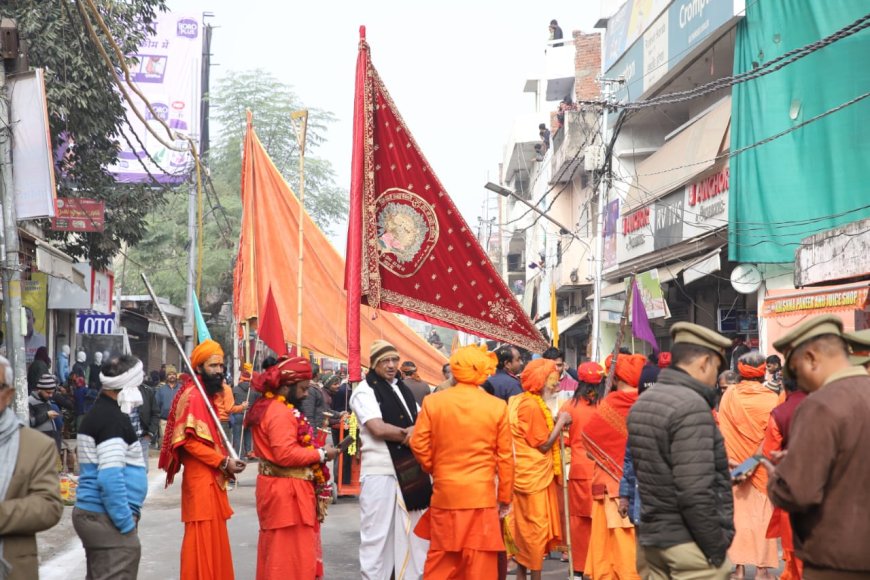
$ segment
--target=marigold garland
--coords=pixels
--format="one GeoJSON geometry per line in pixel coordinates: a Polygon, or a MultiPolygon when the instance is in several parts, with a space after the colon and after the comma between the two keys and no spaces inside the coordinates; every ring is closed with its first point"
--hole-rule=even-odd
{"type": "MultiPolygon", "coordinates": [[[[549,432],[552,433],[555,423],[551,412],[543,399],[539,394],[527,392],[523,395],[534,400],[544,414],[549,432]]],[[[554,445],[552,448],[554,473],[557,478],[561,478],[562,471],[561,466],[561,455],[559,445],[554,445]]]]}
{"type": "MultiPolygon", "coordinates": [[[[272,392],[267,392],[264,396],[268,399],[273,399],[284,404],[294,415],[298,423],[297,432],[297,441],[304,447],[308,449],[318,449],[317,441],[313,437],[313,429],[307,420],[293,404],[288,402],[283,395],[276,395],[272,392]]],[[[332,499],[332,485],[330,481],[330,474],[327,466],[322,463],[318,462],[311,466],[314,476],[314,481],[315,493],[318,498],[328,499],[332,499]]]]}

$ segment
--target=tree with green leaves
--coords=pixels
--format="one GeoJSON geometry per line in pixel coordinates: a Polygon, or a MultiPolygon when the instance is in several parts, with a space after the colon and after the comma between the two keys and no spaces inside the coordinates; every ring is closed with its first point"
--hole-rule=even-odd
{"type": "MultiPolygon", "coordinates": [[[[46,231],[47,236],[60,242],[64,251],[99,268],[106,267],[124,244],[135,245],[142,237],[146,218],[151,211],[165,202],[165,190],[146,184],[118,184],[106,169],[117,161],[118,142],[124,138],[121,129],[127,125],[121,94],[114,87],[114,71],[105,64],[86,30],[84,19],[89,17],[81,3],[68,0],[11,0],[0,5],[0,16],[15,19],[30,66],[45,68],[50,131],[54,147],[64,152],[55,167],[59,197],[83,197],[103,200],[106,205],[106,227],[103,233],[70,233],[46,231]]],[[[124,54],[134,54],[142,40],[154,33],[153,24],[158,14],[166,9],[165,0],[95,0],[103,18],[124,54]]],[[[103,38],[107,51],[112,52],[103,38]]]]}
{"type": "MultiPolygon", "coordinates": [[[[217,140],[210,147],[206,164],[209,168],[205,198],[202,282],[200,297],[201,307],[215,319],[224,304],[232,299],[234,262],[237,254],[241,219],[240,191],[242,152],[247,110],[251,110],[258,135],[276,166],[295,192],[298,181],[298,146],[290,112],[306,108],[292,88],[264,69],[229,74],[217,82],[210,97],[213,124],[219,127],[217,140]]],[[[157,292],[179,306],[186,303],[186,275],[188,259],[187,215],[188,193],[187,189],[153,212],[148,218],[148,228],[142,240],[128,252],[130,259],[116,261],[115,271],[124,275],[124,294],[138,293],[144,290],[139,279],[139,271],[147,272],[157,292]]],[[[325,141],[328,125],[335,119],[331,113],[309,108],[308,137],[305,160],[305,210],[325,233],[333,233],[335,225],[346,219],[348,206],[347,194],[336,185],[334,172],[329,161],[316,156],[318,146],[325,141]]]]}

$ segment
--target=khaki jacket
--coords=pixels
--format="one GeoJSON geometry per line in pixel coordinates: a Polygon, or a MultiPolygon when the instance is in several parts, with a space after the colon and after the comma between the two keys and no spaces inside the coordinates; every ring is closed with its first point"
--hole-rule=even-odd
{"type": "Polygon", "coordinates": [[[58,456],[54,440],[32,429],[26,427],[21,429],[18,457],[13,475],[6,496],[0,503],[0,534],[4,539],[4,556],[13,568],[8,580],[30,580],[38,578],[38,565],[36,533],[49,529],[58,523],[63,513],[63,506],[60,496],[57,468],[58,456]]]}

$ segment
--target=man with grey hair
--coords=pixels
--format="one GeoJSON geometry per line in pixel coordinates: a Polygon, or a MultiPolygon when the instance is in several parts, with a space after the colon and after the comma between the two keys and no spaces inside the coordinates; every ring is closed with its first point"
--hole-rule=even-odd
{"type": "Polygon", "coordinates": [[[717,385],[721,396],[732,386],[740,382],[740,376],[736,371],[726,370],[721,373],[718,378],[717,385]]]}
{"type": "Polygon", "coordinates": [[[57,524],[63,514],[63,506],[59,492],[59,481],[56,469],[58,457],[53,440],[26,426],[17,417],[11,405],[16,393],[12,383],[12,371],[7,359],[0,356],[0,444],[0,577],[9,580],[27,580],[38,577],[38,565],[36,533],[46,530],[57,524]]]}

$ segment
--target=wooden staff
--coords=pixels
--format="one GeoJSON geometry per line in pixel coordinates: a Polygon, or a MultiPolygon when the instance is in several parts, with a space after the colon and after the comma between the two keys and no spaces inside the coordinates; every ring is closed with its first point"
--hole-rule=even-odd
{"type": "Polygon", "coordinates": [[[236,460],[240,459],[231,442],[222,428],[220,421],[214,409],[210,398],[201,383],[195,369],[194,369],[190,360],[181,345],[171,324],[157,299],[156,295],[145,273],[141,272],[141,277],[169,335],[182,357],[184,363],[191,375],[194,383],[203,398],[207,409],[225,448],[232,459],[236,460]]]}
{"type": "Polygon", "coordinates": [[[574,574],[573,557],[570,524],[570,513],[568,485],[569,481],[568,476],[567,465],[565,459],[565,448],[563,436],[561,432],[559,437],[561,468],[562,466],[563,492],[564,508],[566,523],[565,521],[566,538],[568,558],[569,574],[568,578],[573,580],[574,574]]]}

